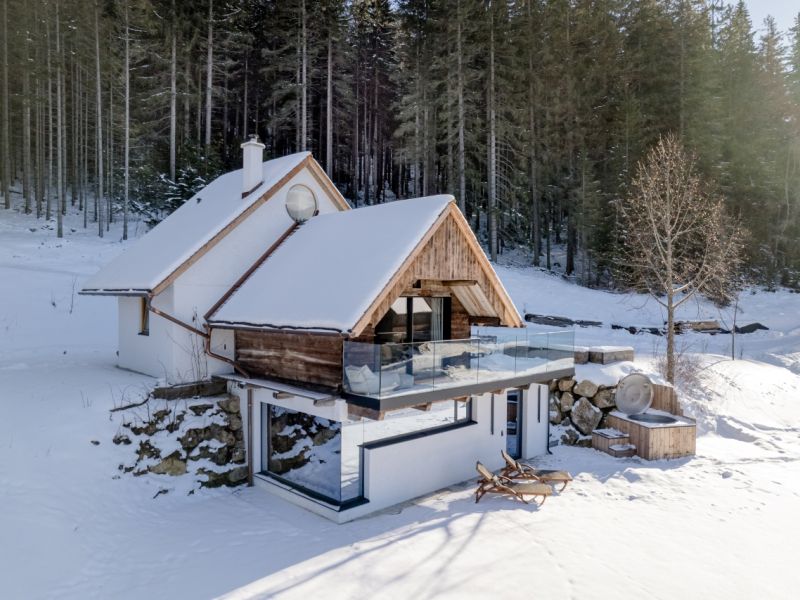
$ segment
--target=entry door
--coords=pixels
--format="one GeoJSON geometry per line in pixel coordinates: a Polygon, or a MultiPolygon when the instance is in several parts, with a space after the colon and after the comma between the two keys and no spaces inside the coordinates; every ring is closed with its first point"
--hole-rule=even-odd
{"type": "Polygon", "coordinates": [[[521,452],[522,409],[522,395],[521,390],[515,389],[507,392],[507,413],[506,448],[507,452],[514,458],[521,458],[521,452]]]}

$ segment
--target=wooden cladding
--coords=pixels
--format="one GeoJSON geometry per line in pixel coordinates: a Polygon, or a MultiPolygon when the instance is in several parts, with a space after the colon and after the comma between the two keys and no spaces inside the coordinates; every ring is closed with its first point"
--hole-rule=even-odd
{"type": "Polygon", "coordinates": [[[407,290],[413,289],[416,282],[422,281],[424,288],[427,282],[441,282],[448,293],[458,297],[462,305],[467,302],[476,313],[469,313],[474,317],[497,318],[501,324],[515,326],[519,324],[519,318],[491,269],[487,270],[483,263],[486,259],[481,250],[477,252],[460,227],[455,214],[449,212],[419,250],[394,278],[377,303],[373,304],[366,325],[371,328],[386,314],[393,302],[407,290]],[[490,309],[492,314],[479,314],[490,309]],[[460,288],[458,293],[454,293],[456,288],[460,288]],[[447,285],[451,281],[456,285],[447,285]]]}
{"type": "Polygon", "coordinates": [[[651,407],[658,410],[665,411],[672,414],[683,416],[684,414],[675,390],[672,386],[665,385],[653,384],[654,395],[651,407]]]}
{"type": "Polygon", "coordinates": [[[671,459],[695,455],[696,448],[696,426],[648,427],[608,414],[607,419],[608,426],[628,434],[630,438],[630,443],[635,446],[637,455],[647,460],[671,459]]]}
{"type": "Polygon", "coordinates": [[[242,367],[255,376],[303,383],[339,389],[342,382],[342,362],[343,338],[336,335],[284,332],[235,330],[236,360],[242,367]]]}

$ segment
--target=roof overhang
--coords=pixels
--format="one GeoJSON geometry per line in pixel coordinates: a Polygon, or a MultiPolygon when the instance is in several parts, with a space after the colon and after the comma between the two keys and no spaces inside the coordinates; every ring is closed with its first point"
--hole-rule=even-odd
{"type": "Polygon", "coordinates": [[[113,296],[144,297],[150,296],[152,294],[151,290],[123,289],[118,290],[110,289],[83,289],[78,292],[79,295],[113,296]]]}

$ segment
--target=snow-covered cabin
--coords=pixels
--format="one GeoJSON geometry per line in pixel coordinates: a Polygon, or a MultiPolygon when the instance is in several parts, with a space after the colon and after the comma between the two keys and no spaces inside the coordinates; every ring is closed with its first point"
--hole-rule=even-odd
{"type": "Polygon", "coordinates": [[[239,397],[247,433],[248,464],[254,481],[275,493],[337,521],[345,521],[473,477],[475,460],[499,468],[501,448],[524,458],[547,452],[548,400],[546,381],[574,373],[572,333],[529,334],[512,302],[451,195],[417,198],[351,210],[310,154],[296,154],[260,164],[261,144],[245,143],[245,169],[218,178],[84,285],[83,292],[120,296],[120,366],[160,376],[176,382],[214,376],[227,379],[229,391],[239,397]]]}

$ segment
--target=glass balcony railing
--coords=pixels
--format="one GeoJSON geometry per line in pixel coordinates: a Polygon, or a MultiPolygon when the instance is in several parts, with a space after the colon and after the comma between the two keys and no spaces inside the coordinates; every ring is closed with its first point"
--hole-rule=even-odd
{"type": "Polygon", "coordinates": [[[357,395],[380,398],[522,378],[574,368],[574,332],[529,333],[525,330],[511,330],[507,328],[481,328],[468,339],[405,343],[374,344],[345,341],[343,355],[343,385],[345,392],[357,395]]]}

